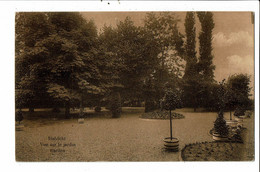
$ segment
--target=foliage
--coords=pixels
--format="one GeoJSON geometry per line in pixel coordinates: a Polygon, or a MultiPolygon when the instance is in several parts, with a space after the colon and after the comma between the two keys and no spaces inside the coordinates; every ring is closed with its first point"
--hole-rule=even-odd
{"type": "Polygon", "coordinates": [[[52,112],[56,113],[60,113],[61,111],[59,108],[55,107],[52,109],[52,112]]]}
{"type": "Polygon", "coordinates": [[[200,46],[199,51],[200,55],[199,60],[199,72],[200,72],[202,76],[202,80],[212,82],[214,81],[214,72],[215,66],[213,65],[212,44],[212,31],[215,25],[213,19],[213,13],[211,12],[197,12],[197,15],[201,24],[201,31],[199,35],[199,40],[200,46]]]}
{"type": "Polygon", "coordinates": [[[167,88],[165,95],[163,99],[163,106],[165,110],[175,110],[177,108],[181,107],[181,101],[179,96],[178,95],[176,90],[168,89],[167,88]]]}
{"type": "Polygon", "coordinates": [[[195,17],[194,12],[187,12],[184,25],[185,25],[186,40],[185,45],[185,59],[187,62],[185,70],[185,75],[183,76],[192,74],[195,72],[194,69],[195,65],[197,61],[196,54],[196,34],[195,21],[195,17]]]}
{"type": "Polygon", "coordinates": [[[243,143],[243,139],[241,135],[241,129],[236,129],[232,136],[231,136],[230,140],[233,142],[243,143]]]}
{"type": "Polygon", "coordinates": [[[158,104],[156,100],[157,100],[156,97],[157,93],[156,95],[156,87],[154,82],[155,81],[150,78],[146,79],[148,80],[145,80],[143,87],[143,94],[145,101],[145,112],[148,112],[158,109],[158,104]]]}
{"type": "Polygon", "coordinates": [[[119,92],[115,92],[111,93],[111,94],[109,98],[109,104],[108,108],[112,113],[112,117],[115,118],[119,118],[121,115],[122,110],[121,105],[121,98],[119,92]]]}
{"type": "Polygon", "coordinates": [[[20,123],[23,119],[22,111],[20,110],[16,112],[15,115],[15,121],[18,121],[20,123]]]}
{"type": "Polygon", "coordinates": [[[201,88],[200,82],[198,78],[199,78],[197,67],[196,46],[196,34],[195,21],[195,17],[194,12],[187,12],[184,25],[185,25],[186,40],[185,45],[185,62],[186,60],[185,72],[183,78],[182,85],[183,93],[182,98],[184,101],[185,106],[194,108],[194,112],[196,109],[200,104],[199,99],[201,88]]]}
{"type": "Polygon", "coordinates": [[[185,55],[186,65],[182,83],[183,95],[182,97],[184,101],[185,106],[193,107],[195,112],[197,107],[204,107],[208,109],[213,109],[215,106],[214,100],[215,102],[216,85],[214,79],[214,70],[215,68],[212,61],[213,60],[212,49],[212,31],[214,27],[213,16],[212,12],[197,12],[197,15],[201,24],[201,31],[199,35],[199,42],[200,44],[199,51],[200,54],[198,62],[196,55],[196,38],[195,17],[194,12],[187,12],[185,22],[185,31],[186,35],[185,50],[185,55]]]}
{"type": "Polygon", "coordinates": [[[248,75],[244,74],[236,74],[229,77],[227,83],[227,87],[229,94],[229,108],[231,108],[233,109],[238,107],[241,108],[245,109],[250,107],[251,106],[251,102],[249,98],[251,89],[249,86],[250,82],[250,78],[248,75]]]}
{"type": "Polygon", "coordinates": [[[225,109],[226,103],[226,93],[225,84],[225,80],[221,80],[223,81],[218,83],[220,84],[218,85],[216,93],[217,93],[216,96],[216,110],[219,111],[223,111],[225,109]]]}
{"type": "Polygon", "coordinates": [[[157,48],[157,53],[156,55],[158,60],[157,65],[153,67],[153,72],[150,79],[152,79],[154,84],[155,94],[156,99],[157,97],[157,102],[163,97],[164,93],[164,87],[167,82],[179,82],[175,80],[178,80],[183,74],[183,56],[184,52],[183,43],[183,36],[178,30],[178,25],[179,19],[175,15],[168,13],[148,13],[145,19],[145,23],[144,27],[146,31],[150,34],[155,42],[154,44],[157,48]]]}
{"type": "Polygon", "coordinates": [[[241,108],[242,107],[237,107],[234,113],[234,116],[241,117],[239,116],[244,116],[245,114],[245,109],[241,108]]]}
{"type": "Polygon", "coordinates": [[[94,112],[101,112],[101,107],[100,106],[96,106],[94,110],[96,111],[94,112]]]}
{"type": "Polygon", "coordinates": [[[88,96],[98,94],[102,94],[103,91],[99,84],[100,75],[98,67],[97,67],[99,60],[96,55],[95,47],[97,34],[93,21],[87,21],[78,13],[68,13],[56,12],[54,13],[18,13],[16,17],[16,63],[17,67],[16,76],[16,89],[22,94],[17,96],[18,99],[29,100],[28,104],[37,103],[37,99],[42,98],[40,99],[46,100],[41,102],[53,102],[53,105],[58,104],[65,104],[66,108],[66,113],[69,113],[69,106],[78,103],[82,100],[81,95],[88,96]]]}
{"type": "Polygon", "coordinates": [[[197,80],[199,83],[199,85],[195,86],[197,94],[197,96],[195,99],[195,103],[202,107],[210,108],[212,104],[208,102],[212,97],[213,90],[215,81],[214,80],[214,72],[215,66],[213,65],[212,44],[212,31],[214,27],[213,14],[210,12],[197,12],[197,15],[201,24],[201,30],[199,34],[199,60],[195,66],[195,71],[194,76],[197,80]]]}
{"type": "Polygon", "coordinates": [[[223,115],[223,111],[220,111],[218,114],[218,116],[214,123],[214,131],[222,136],[227,136],[228,134],[228,128],[226,124],[226,120],[225,122],[223,115]]]}
{"type": "Polygon", "coordinates": [[[168,14],[163,14],[155,15],[154,13],[150,13],[146,16],[144,28],[135,26],[132,20],[128,17],[123,21],[119,22],[115,28],[105,26],[100,36],[100,42],[104,49],[104,51],[110,52],[111,56],[111,59],[115,61],[116,70],[112,70],[112,77],[116,76],[117,84],[122,86],[119,93],[122,95],[122,101],[136,101],[140,102],[144,100],[148,102],[144,103],[149,106],[150,105],[154,107],[157,104],[163,89],[165,82],[171,80],[175,80],[175,76],[180,72],[179,68],[181,65],[179,64],[180,59],[179,55],[181,54],[182,42],[182,35],[178,32],[177,23],[178,21],[175,16],[168,14]],[[148,92],[151,100],[147,100],[148,92]],[[148,90],[149,86],[153,90],[148,90]],[[149,82],[153,85],[148,86],[149,82]],[[163,64],[160,63],[163,59],[163,64]],[[169,52],[173,50],[171,54],[169,52]],[[151,103],[155,101],[157,103],[151,103]]]}
{"type": "Polygon", "coordinates": [[[150,112],[155,110],[158,109],[158,105],[156,101],[151,99],[147,99],[145,102],[145,112],[150,112]]]}
{"type": "Polygon", "coordinates": [[[143,28],[135,26],[132,20],[128,17],[123,21],[119,22],[115,28],[105,26],[99,38],[102,47],[104,51],[110,54],[109,60],[114,64],[107,63],[106,66],[109,65],[108,73],[112,73],[107,78],[111,76],[114,81],[112,84],[117,85],[123,100],[133,101],[142,99],[143,95],[142,89],[144,80],[151,72],[155,64],[156,56],[156,47],[153,40],[149,35],[143,28]]]}
{"type": "Polygon", "coordinates": [[[228,128],[224,119],[224,111],[226,103],[226,91],[224,86],[225,84],[225,80],[221,81],[223,82],[220,82],[218,87],[217,88],[217,93],[216,98],[217,96],[216,105],[216,109],[219,111],[218,116],[214,123],[214,128],[215,132],[221,135],[222,136],[227,136],[228,134],[228,128]]]}

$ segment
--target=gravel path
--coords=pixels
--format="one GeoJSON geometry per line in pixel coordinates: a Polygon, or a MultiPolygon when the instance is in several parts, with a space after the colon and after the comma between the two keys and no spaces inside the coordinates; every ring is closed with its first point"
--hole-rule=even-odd
{"type": "MultiPolygon", "coordinates": [[[[52,120],[48,119],[36,120],[23,120],[24,126],[23,131],[16,131],[16,160],[19,161],[178,161],[180,152],[166,152],[163,145],[163,137],[169,137],[169,120],[153,120],[139,118],[140,113],[131,113],[124,113],[119,119],[105,118],[86,118],[84,124],[78,124],[77,119],[63,120],[52,120]],[[56,141],[48,140],[48,137],[63,137],[66,139],[56,141]],[[41,143],[48,143],[48,146],[42,146],[41,143]],[[58,152],[50,152],[51,148],[58,152]],[[49,146],[56,143],[56,146],[49,146]],[[61,146],[57,146],[60,142],[61,146]],[[62,146],[65,142],[65,147],[62,146]]],[[[181,112],[186,117],[183,119],[179,119],[173,120],[173,136],[178,138],[180,142],[180,151],[185,144],[197,142],[212,141],[212,137],[208,134],[209,130],[213,127],[213,123],[216,118],[217,113],[201,113],[181,112]]],[[[248,151],[251,156],[250,150],[252,145],[249,145],[248,151]]]]}

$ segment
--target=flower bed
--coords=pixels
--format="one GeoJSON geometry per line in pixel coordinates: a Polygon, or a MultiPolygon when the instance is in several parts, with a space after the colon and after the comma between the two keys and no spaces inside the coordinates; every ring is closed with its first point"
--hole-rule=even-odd
{"type": "Polygon", "coordinates": [[[187,145],[182,149],[181,153],[181,157],[183,161],[239,161],[244,160],[241,155],[241,151],[243,147],[243,144],[239,143],[225,142],[203,142],[201,143],[196,143],[187,145]]]}
{"type": "MultiPolygon", "coordinates": [[[[140,118],[151,119],[170,119],[170,113],[167,111],[158,111],[160,110],[157,111],[146,113],[141,114],[140,118]]],[[[181,119],[185,117],[185,116],[179,113],[171,112],[172,116],[172,119],[181,119]]]]}

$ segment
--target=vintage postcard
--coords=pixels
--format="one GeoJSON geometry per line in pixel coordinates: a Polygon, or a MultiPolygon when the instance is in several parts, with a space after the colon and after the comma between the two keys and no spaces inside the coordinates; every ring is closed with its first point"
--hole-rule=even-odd
{"type": "Polygon", "coordinates": [[[15,26],[16,41],[15,54],[16,138],[16,161],[184,161],[254,161],[254,12],[213,12],[209,11],[161,12],[17,12],[15,26]]]}
{"type": "MultiPolygon", "coordinates": [[[[15,92],[15,161],[20,162],[180,162],[228,162],[239,161],[253,163],[258,159],[256,152],[256,111],[255,82],[256,45],[255,38],[256,12],[252,10],[212,10],[208,9],[182,10],[157,8],[140,10],[45,10],[14,10],[15,38],[14,56],[15,92]]],[[[126,2],[115,1],[113,3],[123,4],[126,2]]],[[[111,4],[107,1],[100,1],[107,5],[111,4]]]]}

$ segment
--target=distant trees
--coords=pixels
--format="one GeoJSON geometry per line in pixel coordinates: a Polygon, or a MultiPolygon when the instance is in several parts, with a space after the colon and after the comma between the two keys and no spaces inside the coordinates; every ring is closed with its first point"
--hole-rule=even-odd
{"type": "Polygon", "coordinates": [[[105,52],[110,53],[110,59],[108,60],[114,62],[114,67],[110,66],[110,71],[112,71],[113,80],[117,85],[117,89],[113,91],[115,95],[111,94],[109,96],[116,97],[121,97],[122,101],[124,102],[141,104],[144,99],[143,92],[142,88],[143,88],[145,78],[151,74],[153,70],[153,66],[158,63],[155,62],[157,57],[155,51],[156,53],[156,47],[152,38],[142,27],[138,27],[134,25],[133,21],[128,17],[123,21],[119,22],[115,28],[105,26],[99,38],[100,39],[100,43],[104,48],[105,52]]]}
{"type": "Polygon", "coordinates": [[[218,111],[222,110],[223,111],[225,110],[230,112],[237,109],[241,110],[245,110],[251,107],[250,92],[251,89],[249,85],[250,83],[250,78],[248,75],[244,74],[234,74],[229,77],[227,81],[224,80],[218,84],[213,84],[214,89],[213,90],[215,96],[211,96],[212,107],[214,107],[211,109],[218,111]]]}
{"type": "Polygon", "coordinates": [[[238,108],[246,109],[250,107],[251,105],[251,100],[249,99],[250,95],[250,91],[251,89],[249,85],[250,83],[250,78],[248,75],[244,74],[236,74],[229,77],[227,83],[227,88],[229,95],[227,104],[227,108],[231,110],[235,110],[233,109],[238,108]]]}
{"type": "MultiPolygon", "coordinates": [[[[16,108],[27,107],[32,109],[38,106],[54,107],[65,107],[65,114],[69,117],[70,107],[80,107],[82,114],[84,106],[100,106],[109,100],[109,106],[114,116],[120,117],[121,107],[125,101],[130,104],[139,105],[144,101],[146,112],[158,108],[166,90],[175,90],[178,94],[178,98],[183,93],[182,98],[185,106],[196,108],[200,107],[215,108],[215,95],[219,85],[214,80],[214,70],[212,50],[212,31],[214,27],[213,14],[209,12],[198,12],[197,15],[201,24],[201,31],[199,37],[199,57],[196,56],[196,43],[195,12],[187,12],[185,23],[185,35],[181,34],[178,27],[179,19],[171,13],[148,13],[144,21],[144,26],[136,26],[129,16],[123,21],[119,22],[115,27],[105,26],[99,34],[94,22],[84,19],[80,13],[47,12],[27,13],[16,13],[16,20],[15,61],[16,69],[15,73],[16,103],[16,108]],[[184,70],[183,58],[187,62],[184,70]]],[[[229,77],[227,85],[229,91],[229,106],[248,106],[248,95],[250,91],[248,86],[249,78],[241,75],[229,77]]]]}
{"type": "Polygon", "coordinates": [[[115,28],[105,26],[100,36],[100,41],[106,52],[110,52],[112,57],[116,62],[117,69],[116,71],[118,79],[118,83],[122,86],[120,90],[122,100],[131,104],[136,102],[136,105],[141,104],[141,101],[146,101],[146,106],[154,106],[159,107],[159,99],[162,98],[164,86],[167,82],[177,79],[174,77],[180,74],[180,69],[181,64],[179,64],[181,59],[179,55],[183,53],[182,46],[182,36],[178,30],[177,25],[178,20],[173,16],[169,14],[162,14],[156,15],[153,13],[148,13],[146,18],[144,27],[139,27],[135,26],[132,20],[128,17],[123,21],[119,22],[115,28]]]}
{"type": "Polygon", "coordinates": [[[157,48],[157,54],[156,52],[157,60],[157,65],[153,66],[153,72],[150,76],[150,78],[147,78],[146,84],[154,84],[151,86],[146,86],[146,91],[148,91],[147,88],[150,87],[153,91],[154,95],[151,95],[152,92],[150,92],[150,97],[156,98],[153,100],[146,101],[146,105],[150,107],[149,103],[157,102],[157,109],[159,106],[159,100],[163,98],[164,94],[165,86],[166,84],[176,86],[179,80],[182,75],[183,64],[182,63],[182,58],[184,53],[183,42],[183,35],[179,32],[178,27],[178,23],[179,21],[177,17],[169,13],[162,13],[158,14],[152,13],[148,13],[145,19],[145,23],[144,27],[147,32],[151,35],[153,40],[155,41],[154,44],[157,48]]]}
{"type": "Polygon", "coordinates": [[[154,42],[148,33],[141,27],[135,26],[133,22],[130,18],[126,18],[126,19],[118,24],[116,30],[117,34],[116,39],[117,37],[116,49],[117,47],[117,57],[121,59],[121,66],[122,66],[120,74],[120,79],[122,86],[123,84],[122,96],[124,100],[141,102],[143,95],[142,88],[144,83],[144,79],[151,73],[156,60],[156,55],[154,53],[157,49],[153,46],[154,42]]]}
{"type": "Polygon", "coordinates": [[[196,57],[196,43],[195,12],[187,12],[185,22],[186,43],[185,44],[185,56],[186,64],[185,73],[183,79],[183,89],[184,93],[183,96],[184,102],[186,106],[193,107],[195,112],[197,107],[205,107],[211,109],[213,108],[211,99],[214,95],[215,87],[214,72],[215,66],[213,65],[212,44],[212,31],[214,27],[213,14],[210,12],[197,12],[197,15],[201,24],[201,31],[199,35],[199,58],[196,57]]]}

